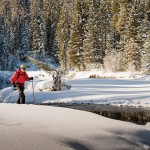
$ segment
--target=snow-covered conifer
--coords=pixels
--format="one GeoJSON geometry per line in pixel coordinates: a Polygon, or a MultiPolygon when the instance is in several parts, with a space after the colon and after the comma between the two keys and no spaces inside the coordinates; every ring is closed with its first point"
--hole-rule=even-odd
{"type": "Polygon", "coordinates": [[[9,66],[8,67],[9,51],[9,32],[7,24],[5,24],[3,18],[2,20],[0,19],[3,23],[1,26],[0,31],[0,55],[1,53],[0,58],[0,63],[1,61],[0,66],[0,70],[7,70],[9,66]]]}

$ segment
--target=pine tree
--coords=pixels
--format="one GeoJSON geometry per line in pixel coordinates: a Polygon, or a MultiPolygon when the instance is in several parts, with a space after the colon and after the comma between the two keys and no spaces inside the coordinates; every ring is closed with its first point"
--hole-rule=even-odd
{"type": "Polygon", "coordinates": [[[9,35],[8,28],[6,24],[4,24],[1,26],[0,37],[0,51],[1,55],[0,56],[0,60],[2,63],[0,65],[0,70],[4,70],[8,69],[8,64],[9,50],[9,35]]]}
{"type": "Polygon", "coordinates": [[[121,39],[124,43],[126,38],[125,36],[126,36],[127,21],[127,7],[126,3],[124,4],[125,3],[121,4],[120,5],[120,9],[118,17],[118,20],[116,24],[116,28],[118,32],[119,34],[120,32],[121,38],[121,39]]]}
{"type": "Polygon", "coordinates": [[[103,60],[105,53],[105,49],[103,45],[104,45],[103,40],[104,39],[103,35],[105,35],[103,30],[104,26],[106,27],[103,22],[104,22],[104,20],[108,17],[103,17],[103,13],[104,15],[106,11],[103,10],[108,8],[105,7],[108,5],[104,4],[103,6],[103,2],[105,1],[98,1],[94,0],[93,3],[94,4],[88,7],[91,7],[93,10],[93,12],[91,12],[92,16],[91,15],[91,20],[93,24],[92,31],[93,29],[93,42],[94,58],[96,67],[100,66],[103,62],[103,60]]]}
{"type": "Polygon", "coordinates": [[[123,52],[124,50],[125,45],[126,47],[127,40],[129,37],[127,33],[129,31],[127,31],[129,19],[129,13],[128,13],[130,10],[129,11],[130,7],[129,8],[130,4],[128,1],[129,0],[120,0],[120,10],[118,16],[118,20],[116,24],[116,29],[118,34],[119,32],[119,38],[120,38],[117,46],[118,50],[116,51],[123,52]]]}
{"type": "Polygon", "coordinates": [[[27,60],[26,59],[25,56],[28,52],[30,49],[30,38],[29,29],[29,25],[27,21],[25,19],[25,21],[21,27],[21,41],[19,53],[19,59],[23,61],[27,60]]]}
{"type": "Polygon", "coordinates": [[[139,22],[138,21],[139,17],[138,14],[139,16],[138,11],[138,3],[137,5],[136,0],[134,4],[134,5],[131,6],[130,13],[127,15],[129,15],[129,19],[127,23],[127,34],[128,38],[134,39],[137,43],[138,38],[137,38],[139,27],[139,22]]]}
{"type": "Polygon", "coordinates": [[[142,68],[145,73],[150,74],[150,32],[147,38],[147,39],[144,44],[144,48],[142,52],[142,68]]]}
{"type": "Polygon", "coordinates": [[[79,50],[79,40],[80,36],[79,38],[78,22],[78,17],[77,12],[74,12],[74,14],[72,18],[72,21],[70,35],[70,39],[68,43],[68,49],[67,47],[68,51],[69,59],[70,65],[72,69],[78,68],[80,70],[79,62],[80,64],[79,55],[80,55],[79,50]]]}
{"type": "Polygon", "coordinates": [[[128,68],[132,67],[133,70],[139,70],[141,66],[140,53],[139,41],[138,36],[137,38],[139,26],[137,16],[138,15],[137,11],[136,2],[135,5],[132,5],[131,12],[129,16],[129,19],[127,31],[128,37],[125,47],[125,58],[124,56],[125,62],[125,66],[128,68]]]}
{"type": "Polygon", "coordinates": [[[91,65],[95,63],[96,61],[96,55],[95,55],[96,53],[94,47],[94,21],[93,23],[94,19],[93,21],[94,13],[94,6],[93,1],[91,1],[88,6],[89,6],[88,15],[88,19],[85,25],[86,30],[85,31],[85,39],[83,41],[83,47],[84,53],[83,51],[84,61],[86,65],[86,67],[85,65],[86,69],[90,69],[91,65]]]}
{"type": "Polygon", "coordinates": [[[33,32],[32,37],[32,50],[35,51],[35,57],[41,59],[43,61],[45,61],[45,45],[46,39],[45,41],[46,36],[45,21],[43,9],[44,9],[43,6],[43,0],[35,1],[33,0],[31,3],[31,15],[32,13],[31,22],[32,20],[31,24],[32,32],[33,32]]]}
{"type": "Polygon", "coordinates": [[[11,18],[10,15],[11,15],[10,12],[10,5],[9,1],[3,0],[2,2],[1,0],[0,11],[0,54],[1,52],[0,59],[1,63],[0,64],[0,70],[9,70],[10,68],[9,63],[10,65],[9,61],[9,57],[10,41],[10,32],[9,28],[10,24],[9,19],[11,18]]]}
{"type": "Polygon", "coordinates": [[[65,71],[69,70],[69,60],[67,55],[68,55],[67,49],[68,45],[70,31],[69,27],[70,29],[70,19],[69,15],[68,8],[69,3],[65,2],[63,4],[62,10],[61,8],[59,23],[58,21],[56,33],[57,37],[58,49],[58,54],[59,62],[61,66],[61,69],[65,71]]]}
{"type": "Polygon", "coordinates": [[[44,2],[45,1],[41,0],[39,2],[39,11],[38,18],[39,16],[38,20],[39,18],[38,22],[40,22],[39,27],[40,25],[40,30],[41,42],[39,46],[41,46],[39,48],[42,60],[43,61],[45,61],[45,44],[46,40],[45,42],[46,38],[46,30],[45,25],[44,10],[44,2]]]}
{"type": "Polygon", "coordinates": [[[117,51],[118,47],[118,44],[120,40],[120,35],[117,29],[116,25],[118,21],[120,8],[120,4],[118,0],[111,0],[110,3],[111,20],[110,23],[111,35],[109,36],[110,42],[111,45],[107,48],[105,54],[106,52],[106,56],[110,55],[114,55],[117,51]]]}
{"type": "Polygon", "coordinates": [[[99,40],[99,44],[102,46],[99,48],[98,55],[99,59],[98,59],[101,64],[105,63],[104,62],[105,55],[108,48],[109,46],[110,48],[110,40],[109,36],[110,37],[112,33],[111,33],[112,31],[110,30],[111,26],[110,27],[111,21],[111,15],[110,8],[111,4],[110,6],[110,1],[108,0],[101,0],[100,3],[100,27],[99,34],[100,32],[99,40]]]}
{"type": "Polygon", "coordinates": [[[38,4],[35,0],[33,0],[31,3],[30,11],[31,13],[31,26],[32,40],[32,51],[36,52],[35,53],[35,58],[39,57],[38,56],[38,54],[37,54],[39,49],[39,45],[38,44],[40,40],[40,37],[39,32],[40,34],[39,27],[39,23],[37,19],[38,4]]]}
{"type": "Polygon", "coordinates": [[[140,49],[141,55],[143,54],[143,50],[144,50],[143,46],[146,40],[148,35],[148,31],[150,30],[150,15],[148,7],[150,5],[150,1],[149,0],[143,1],[145,0],[141,0],[140,3],[138,11],[139,12],[138,15],[139,13],[139,18],[137,18],[139,23],[139,27],[138,34],[137,36],[140,49]]]}
{"type": "Polygon", "coordinates": [[[115,31],[116,28],[116,24],[118,21],[118,16],[120,8],[120,4],[118,0],[111,0],[110,3],[110,7],[111,11],[110,9],[112,15],[111,22],[112,26],[115,31]]]}
{"type": "Polygon", "coordinates": [[[21,37],[20,42],[19,57],[20,60],[24,61],[26,60],[26,56],[27,54],[31,49],[30,50],[31,46],[30,39],[31,41],[30,32],[30,28],[29,19],[30,21],[29,12],[30,14],[29,5],[29,1],[27,0],[26,1],[22,1],[23,15],[20,32],[20,37],[21,35],[20,39],[21,37]]]}
{"type": "Polygon", "coordinates": [[[24,60],[25,56],[24,55],[30,48],[30,36],[28,29],[29,31],[29,8],[30,4],[29,0],[24,0],[18,1],[20,0],[15,0],[11,2],[10,3],[11,7],[11,12],[10,27],[9,25],[10,31],[10,53],[14,55],[18,60],[24,60]]]}
{"type": "Polygon", "coordinates": [[[75,67],[79,69],[80,70],[85,70],[85,67],[83,55],[83,41],[85,38],[85,24],[87,16],[87,15],[85,10],[87,5],[86,5],[85,1],[76,0],[74,5],[74,9],[72,19],[71,30],[70,34],[69,47],[68,46],[69,52],[69,58],[71,65],[73,68],[75,67]]]}
{"type": "Polygon", "coordinates": [[[62,70],[76,69],[81,70],[89,69],[91,64],[95,67],[104,65],[104,60],[110,61],[111,57],[118,56],[116,58],[120,57],[120,62],[124,61],[124,69],[132,67],[133,70],[140,70],[140,65],[143,71],[149,72],[149,54],[150,9],[150,0],[62,0],[11,0],[0,0],[0,51],[2,55],[0,57],[1,61],[5,61],[1,67],[1,69],[10,69],[14,67],[10,64],[14,64],[21,59],[20,55],[24,57],[30,49],[35,52],[35,58],[45,61],[47,55],[54,63],[58,62],[58,57],[62,70]],[[8,56],[16,58],[12,62],[8,62],[8,56]]]}
{"type": "Polygon", "coordinates": [[[11,54],[15,54],[14,55],[19,62],[19,56],[21,48],[22,43],[21,39],[22,35],[22,31],[21,31],[24,20],[24,16],[26,15],[25,6],[26,8],[24,1],[21,1],[15,0],[11,2],[12,9],[11,10],[11,20],[10,31],[11,41],[10,48],[11,54]]]}
{"type": "Polygon", "coordinates": [[[149,19],[148,16],[149,18],[148,14],[145,14],[145,18],[143,22],[143,30],[142,34],[143,33],[142,37],[143,41],[142,39],[143,46],[141,51],[142,59],[141,57],[142,65],[142,70],[147,73],[150,74],[150,21],[147,19],[149,19]]]}
{"type": "Polygon", "coordinates": [[[86,31],[85,25],[87,21],[88,16],[87,9],[88,9],[87,2],[84,0],[85,1],[77,0],[76,7],[77,5],[78,19],[78,24],[79,36],[78,51],[77,55],[79,60],[78,62],[79,66],[79,70],[85,70],[85,62],[84,57],[83,42],[85,38],[85,29],[86,31]]]}
{"type": "Polygon", "coordinates": [[[125,48],[125,58],[124,56],[125,60],[125,64],[124,62],[126,68],[124,69],[132,71],[136,71],[140,69],[140,63],[141,65],[140,59],[140,55],[139,48],[137,42],[136,43],[134,39],[130,39],[126,45],[125,48]]]}
{"type": "Polygon", "coordinates": [[[47,53],[51,59],[52,59],[56,62],[54,63],[58,63],[58,59],[57,52],[58,48],[57,47],[57,43],[56,34],[57,24],[60,18],[60,13],[62,6],[62,4],[65,2],[61,0],[45,0],[44,3],[44,10],[46,26],[46,49],[47,53]]]}

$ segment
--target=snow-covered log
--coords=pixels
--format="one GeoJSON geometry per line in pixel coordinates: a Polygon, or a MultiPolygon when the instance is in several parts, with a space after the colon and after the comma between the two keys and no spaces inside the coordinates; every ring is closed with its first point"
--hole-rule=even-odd
{"type": "Polygon", "coordinates": [[[41,69],[42,69],[50,74],[52,74],[53,71],[57,71],[56,70],[47,64],[43,62],[37,60],[29,56],[27,56],[28,60],[35,64],[35,65],[41,69]]]}
{"type": "Polygon", "coordinates": [[[62,71],[60,70],[53,69],[52,67],[47,64],[43,62],[41,62],[33,58],[28,56],[27,58],[37,66],[42,69],[49,73],[50,74],[54,74],[52,75],[53,77],[53,82],[52,91],[59,91],[65,89],[63,88],[67,89],[70,89],[71,87],[71,86],[66,84],[62,82],[62,71]]]}

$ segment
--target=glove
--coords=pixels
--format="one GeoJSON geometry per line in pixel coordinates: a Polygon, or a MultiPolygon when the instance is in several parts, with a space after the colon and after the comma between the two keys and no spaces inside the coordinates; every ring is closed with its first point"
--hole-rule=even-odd
{"type": "Polygon", "coordinates": [[[16,86],[16,84],[13,84],[14,89],[16,86]]]}
{"type": "Polygon", "coordinates": [[[21,84],[17,82],[16,83],[15,81],[15,85],[18,86],[21,84]]]}
{"type": "Polygon", "coordinates": [[[33,80],[33,77],[30,77],[29,80],[33,80]]]}

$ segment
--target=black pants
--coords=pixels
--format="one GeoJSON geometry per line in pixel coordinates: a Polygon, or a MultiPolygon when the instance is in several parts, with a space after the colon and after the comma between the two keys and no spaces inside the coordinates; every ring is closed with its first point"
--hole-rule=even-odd
{"type": "Polygon", "coordinates": [[[19,85],[16,87],[19,93],[18,99],[17,102],[19,104],[25,104],[25,97],[24,90],[24,86],[19,85]]]}

